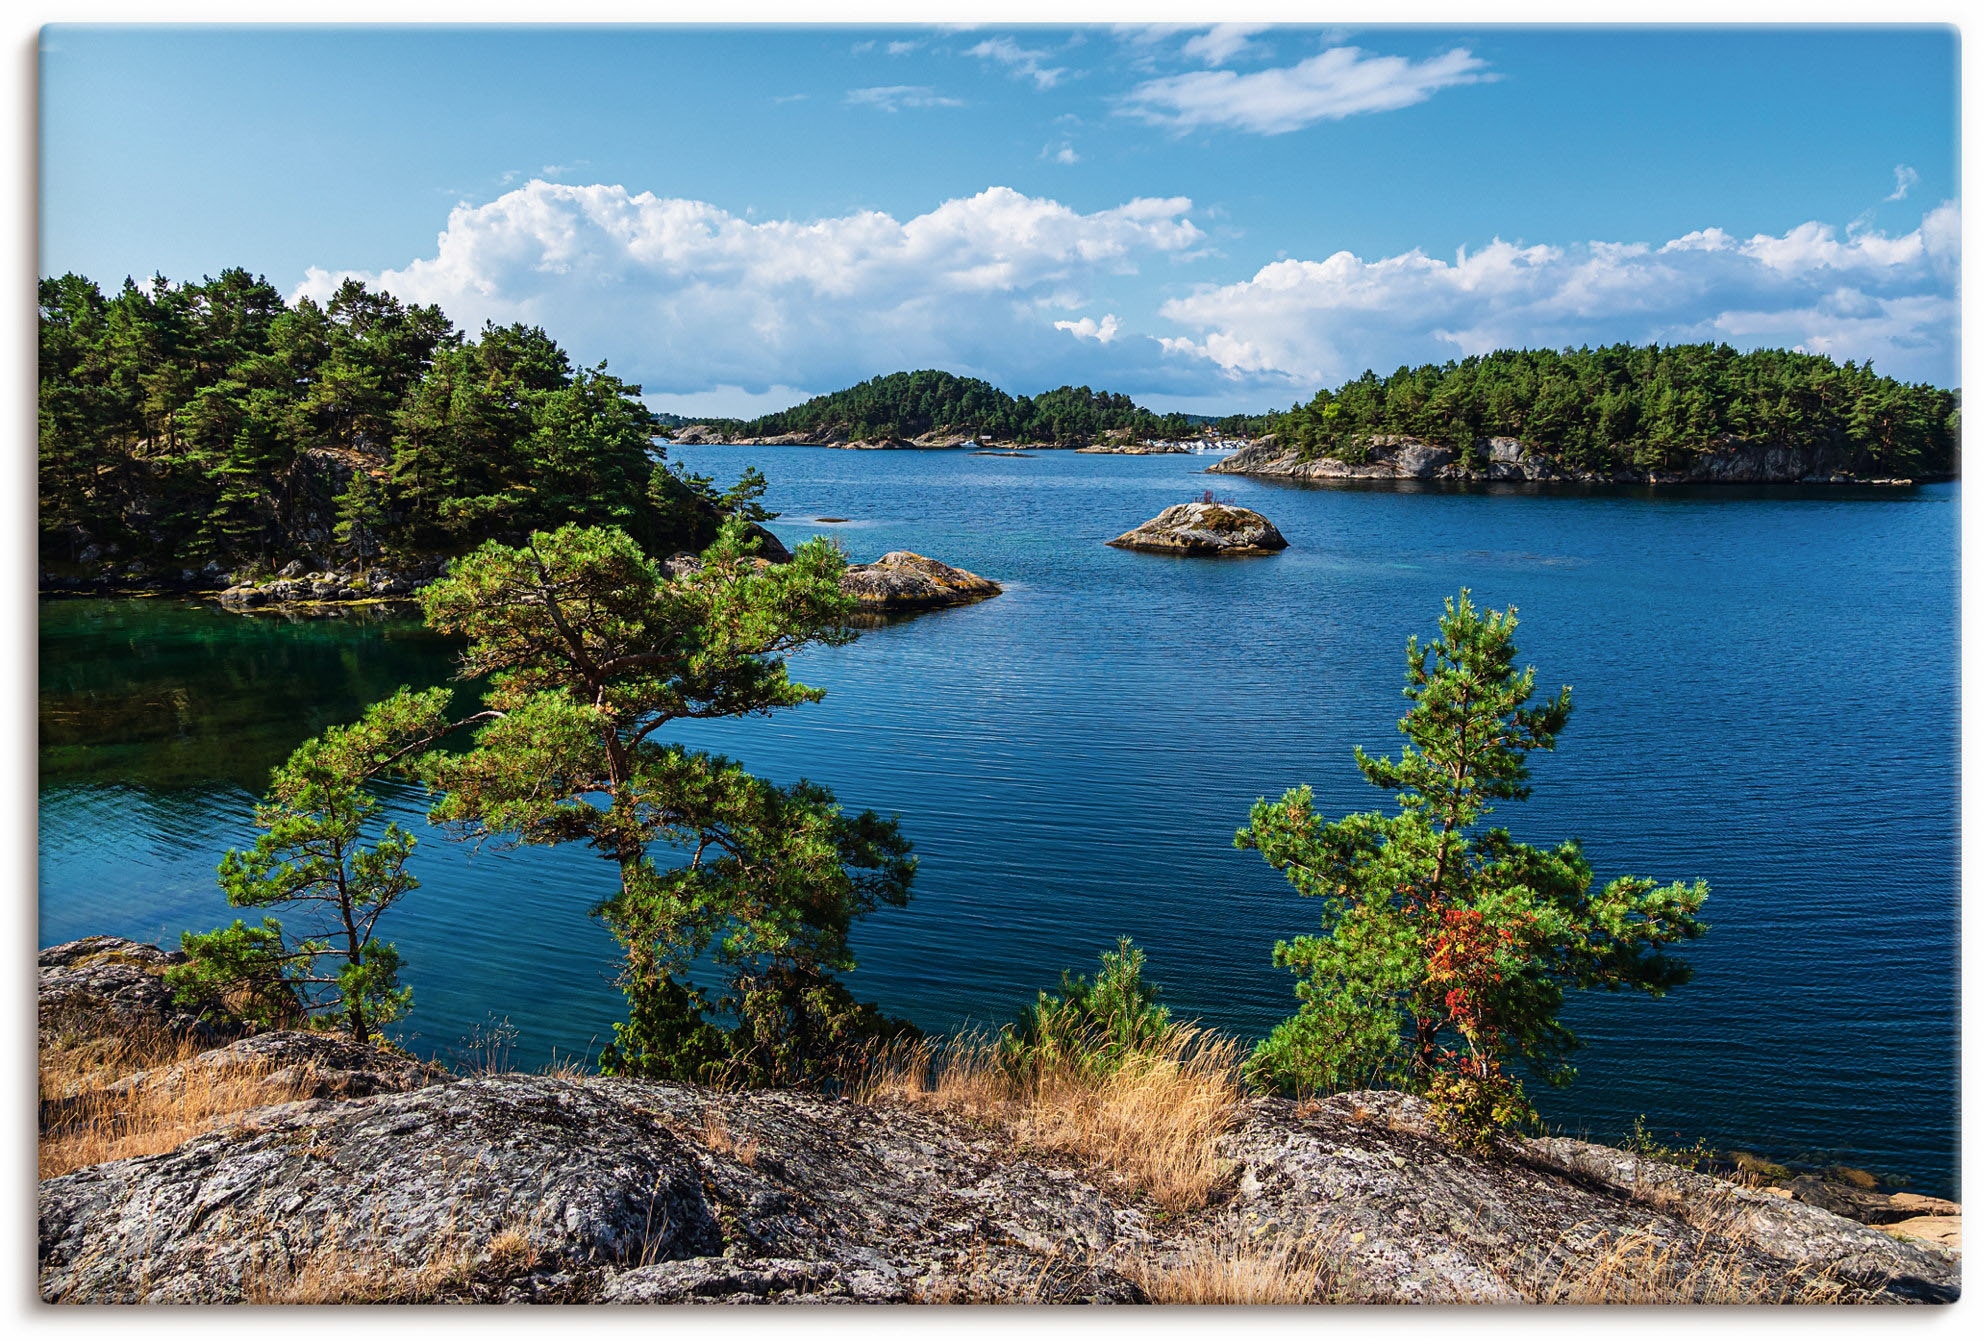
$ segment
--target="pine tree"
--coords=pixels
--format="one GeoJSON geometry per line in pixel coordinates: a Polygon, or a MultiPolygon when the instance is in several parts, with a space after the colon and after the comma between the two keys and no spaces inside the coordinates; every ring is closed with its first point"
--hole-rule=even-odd
{"type": "Polygon", "coordinates": [[[1396,760],[1354,755],[1368,782],[1397,794],[1397,814],[1364,813],[1325,823],[1316,815],[1309,786],[1257,803],[1235,846],[1257,849],[1300,893],[1322,900],[1321,934],[1277,944],[1274,961],[1299,975],[1297,1013],[1276,1028],[1249,1060],[1252,1079],[1282,1091],[1328,1091],[1375,1083],[1405,1085],[1430,1095],[1443,1124],[1470,1142],[1533,1115],[1519,1081],[1502,1070],[1512,1060],[1553,1084],[1570,1080],[1566,1058],[1579,1041],[1557,1018],[1568,988],[1637,989],[1658,996],[1689,979],[1689,967],[1666,948],[1707,931],[1697,917],[1708,887],[1621,876],[1594,893],[1592,868],[1576,840],[1545,850],[1516,842],[1506,829],[1481,827],[1495,804],[1527,798],[1530,752],[1553,749],[1571,713],[1570,689],[1533,704],[1534,669],[1515,670],[1515,610],[1477,612],[1465,590],[1447,602],[1438,639],[1422,649],[1416,637],[1407,644],[1405,695],[1413,705],[1398,724],[1407,741],[1396,760]]]}

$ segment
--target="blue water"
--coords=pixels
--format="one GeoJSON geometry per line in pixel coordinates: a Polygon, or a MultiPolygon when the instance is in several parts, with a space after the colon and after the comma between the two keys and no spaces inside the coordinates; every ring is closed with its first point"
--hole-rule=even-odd
{"type": "MultiPolygon", "coordinates": [[[[693,725],[681,735],[777,779],[825,782],[847,805],[897,813],[922,859],[910,908],[880,912],[859,930],[856,989],[929,1029],[1002,1019],[1034,991],[1129,933],[1180,1014],[1255,1036],[1293,1008],[1292,980],[1269,961],[1274,941],[1314,928],[1315,910],[1231,838],[1254,799],[1309,781],[1325,815],[1387,804],[1353,769],[1351,747],[1393,752],[1406,635],[1431,632],[1442,598],[1468,585],[1479,603],[1520,607],[1519,646],[1545,689],[1572,684],[1576,710],[1556,753],[1533,758],[1535,797],[1497,813],[1523,840],[1583,839],[1601,880],[1626,873],[1710,881],[1712,934],[1688,950],[1697,978],[1665,999],[1587,993],[1568,1012],[1585,1041],[1574,1086],[1537,1095],[1553,1126],[1611,1140],[1643,1113],[1655,1132],[1902,1175],[1923,1192],[1957,1192],[1957,485],[1906,490],[1428,491],[1303,487],[1200,474],[1206,459],[676,447],[672,455],[726,479],[747,461],[766,470],[782,539],[834,534],[857,560],[908,547],[1003,581],[1003,597],[869,631],[853,646],[802,653],[795,671],[828,698],[769,720],[693,725]],[[1257,559],[1193,560],[1116,551],[1100,542],[1207,487],[1270,515],[1292,548],[1257,559]]],[[[255,619],[175,602],[49,602],[44,616],[41,942],[105,931],[156,939],[232,917],[211,878],[219,850],[248,841],[251,789],[293,743],[393,683],[435,683],[447,675],[446,646],[405,625],[255,619]]],[[[585,914],[614,876],[581,852],[470,850],[429,833],[415,861],[425,885],[394,915],[417,1005],[404,1036],[418,1050],[459,1055],[477,1027],[507,1016],[522,1065],[595,1050],[619,1012],[612,942],[585,914]]],[[[419,798],[394,794],[401,822],[418,826],[419,798]]]]}

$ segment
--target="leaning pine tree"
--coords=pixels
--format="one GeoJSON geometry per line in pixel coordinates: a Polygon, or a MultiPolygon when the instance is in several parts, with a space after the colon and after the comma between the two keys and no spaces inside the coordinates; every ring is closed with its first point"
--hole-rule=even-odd
{"type": "Polygon", "coordinates": [[[623,948],[628,1015],[600,1056],[602,1071],[654,1077],[794,1085],[832,1075],[877,1037],[911,1030],[854,998],[835,975],[852,968],[851,924],[880,905],[904,905],[915,863],[893,820],[843,813],[827,789],[803,780],[785,787],[754,776],[734,761],[667,741],[673,723],[760,714],[817,701],[823,692],[788,678],[785,655],[808,644],[845,642],[852,601],[838,589],[845,557],[822,537],[801,546],[788,564],[766,564],[741,517],[732,517],[689,571],[670,573],[617,528],[565,526],[514,547],[487,542],[422,594],[429,626],[466,638],[462,677],[488,679],[487,708],[467,750],[429,752],[415,766],[441,795],[430,817],[464,834],[541,845],[582,842],[615,867],[617,889],[596,908],[623,948]],[[722,980],[714,999],[690,977],[693,966],[722,980]]]}
{"type": "Polygon", "coordinates": [[[1551,1084],[1567,1083],[1576,1036],[1557,1019],[1567,988],[1637,989],[1657,996],[1689,979],[1689,967],[1666,948],[1708,930],[1697,917],[1708,887],[1622,876],[1594,892],[1592,869],[1576,840],[1547,850],[1516,843],[1506,829],[1481,826],[1495,803],[1528,797],[1526,755],[1553,748],[1570,715],[1570,690],[1533,705],[1534,668],[1514,669],[1515,610],[1477,612],[1465,590],[1447,602],[1437,641],[1407,645],[1405,745],[1396,761],[1355,754],[1367,780],[1398,795],[1397,814],[1363,813],[1326,823],[1316,815],[1308,785],[1257,803],[1235,846],[1256,849],[1302,893],[1322,900],[1322,932],[1276,945],[1275,962],[1299,975],[1300,1009],[1260,1044],[1247,1065],[1254,1082],[1286,1092],[1328,1091],[1375,1083],[1402,1085],[1426,1094],[1442,1130],[1471,1145],[1486,1145],[1497,1130],[1536,1120],[1520,1082],[1503,1068],[1518,1061],[1551,1084]]]}

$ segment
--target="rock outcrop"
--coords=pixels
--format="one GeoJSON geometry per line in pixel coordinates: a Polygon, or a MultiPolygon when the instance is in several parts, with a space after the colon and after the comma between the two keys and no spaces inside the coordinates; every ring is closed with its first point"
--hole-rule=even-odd
{"type": "Polygon", "coordinates": [[[46,948],[38,955],[38,1032],[43,1046],[60,1037],[147,1036],[151,1035],[184,1036],[213,1044],[241,1033],[206,1023],[176,1004],[161,976],[169,966],[185,961],[185,954],[115,936],[92,936],[46,948]]]}
{"type": "Polygon", "coordinates": [[[1154,1275],[1224,1244],[1297,1243],[1329,1259],[1326,1299],[1503,1302],[1558,1298],[1600,1263],[1640,1255],[1671,1266],[1675,1298],[1769,1298],[1821,1281],[1845,1300],[1944,1301],[1957,1294],[1957,1255],[1896,1239],[1823,1210],[1578,1142],[1531,1142],[1494,1159],[1464,1154],[1427,1131],[1423,1105],[1399,1094],[1362,1092],[1318,1102],[1250,1101],[1218,1145],[1232,1172],[1226,1190],[1202,1211],[1164,1218],[1072,1166],[1018,1150],[996,1130],[936,1112],[786,1092],[728,1092],[620,1079],[495,1075],[352,1100],[311,1100],[255,1110],[166,1154],[94,1165],[41,1184],[40,1284],[47,1300],[214,1302],[286,1298],[336,1282],[356,1298],[669,1303],[684,1301],[1144,1300],[1154,1275]]]}
{"type": "Polygon", "coordinates": [[[234,583],[220,592],[217,599],[225,606],[236,608],[406,598],[439,573],[441,566],[438,561],[416,572],[396,572],[377,568],[364,572],[329,569],[309,571],[301,561],[292,561],[270,579],[234,583]]]}
{"type": "Polygon", "coordinates": [[[1587,484],[1794,483],[1850,483],[1904,486],[1915,481],[1855,475],[1850,454],[1843,446],[1828,444],[1789,446],[1729,441],[1699,456],[1685,471],[1629,470],[1594,472],[1565,467],[1515,437],[1480,438],[1466,457],[1452,448],[1405,436],[1375,435],[1364,446],[1359,460],[1305,456],[1271,436],[1243,448],[1208,468],[1208,472],[1301,480],[1570,482],[1587,484]]]}
{"type": "Polygon", "coordinates": [[[1112,547],[1190,555],[1245,555],[1269,553],[1286,548],[1288,543],[1269,520],[1253,510],[1222,503],[1200,501],[1172,506],[1146,523],[1107,542],[1112,547]]]}
{"type": "MultiPolygon", "coordinates": [[[[1296,1250],[1320,1266],[1301,1291],[1315,1301],[1452,1302],[1829,1299],[1920,1304],[1957,1298],[1961,1255],[1908,1227],[1933,1214],[1954,1230],[1955,1204],[1891,1194],[1890,1205],[1923,1217],[1878,1228],[1835,1214],[1837,1181],[1756,1189],[1580,1140],[1513,1140],[1489,1156],[1460,1150],[1432,1130],[1423,1101],[1392,1092],[1360,1092],[1303,1102],[1261,1097],[1238,1104],[1213,1146],[1223,1173],[1203,1206],[1162,1212],[1119,1174],[1016,1142],[1000,1125],[901,1100],[869,1104],[811,1093],[725,1090],[594,1076],[498,1074],[454,1078],[395,1051],[324,1034],[279,1031],[240,1039],[43,1106],[44,1133],[63,1108],[200,1088],[201,1075],[251,1070],[269,1082],[245,1108],[157,1153],[73,1168],[39,1183],[39,1275],[42,1297],[53,1302],[442,1301],[665,1303],[993,1301],[1067,1303],[1169,1299],[1208,1264],[1256,1264],[1296,1250]]],[[[121,938],[93,937],[42,952],[42,1020],[88,1009],[107,1033],[180,1025],[156,990],[166,952],[121,938]]]]}
{"type": "Polygon", "coordinates": [[[842,590],[856,598],[864,610],[879,613],[922,610],[973,603],[1002,593],[1000,583],[909,551],[891,551],[872,563],[849,565],[841,580],[842,590]]]}
{"type": "MultiPolygon", "coordinates": [[[[660,1303],[707,1298],[905,1300],[966,1280],[987,1296],[1020,1296],[1063,1259],[1084,1264],[1103,1255],[1140,1215],[1122,1211],[1069,1172],[1018,1160],[995,1135],[911,1112],[880,1112],[847,1102],[779,1092],[735,1094],[603,1078],[571,1080],[508,1074],[361,1100],[304,1102],[258,1111],[165,1155],[94,1166],[43,1183],[39,1205],[43,1297],[71,1301],[227,1301],[275,1297],[309,1273],[372,1281],[383,1297],[660,1303]]],[[[1049,1289],[1053,1300],[1136,1299],[1135,1289],[1106,1269],[1084,1269],[1049,1289]]]]}

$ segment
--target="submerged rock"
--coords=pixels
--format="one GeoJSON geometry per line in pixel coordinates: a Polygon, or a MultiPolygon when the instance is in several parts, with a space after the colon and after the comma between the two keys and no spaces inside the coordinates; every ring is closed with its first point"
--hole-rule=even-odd
{"type": "Polygon", "coordinates": [[[972,603],[998,595],[1004,590],[997,582],[909,551],[892,551],[872,563],[849,565],[841,580],[841,590],[855,597],[865,609],[879,612],[928,609],[972,603]]]}
{"type": "Polygon", "coordinates": [[[1253,510],[1222,503],[1200,501],[1172,506],[1148,522],[1106,543],[1120,548],[1194,555],[1238,554],[1263,554],[1286,548],[1287,542],[1268,519],[1253,510]]]}

